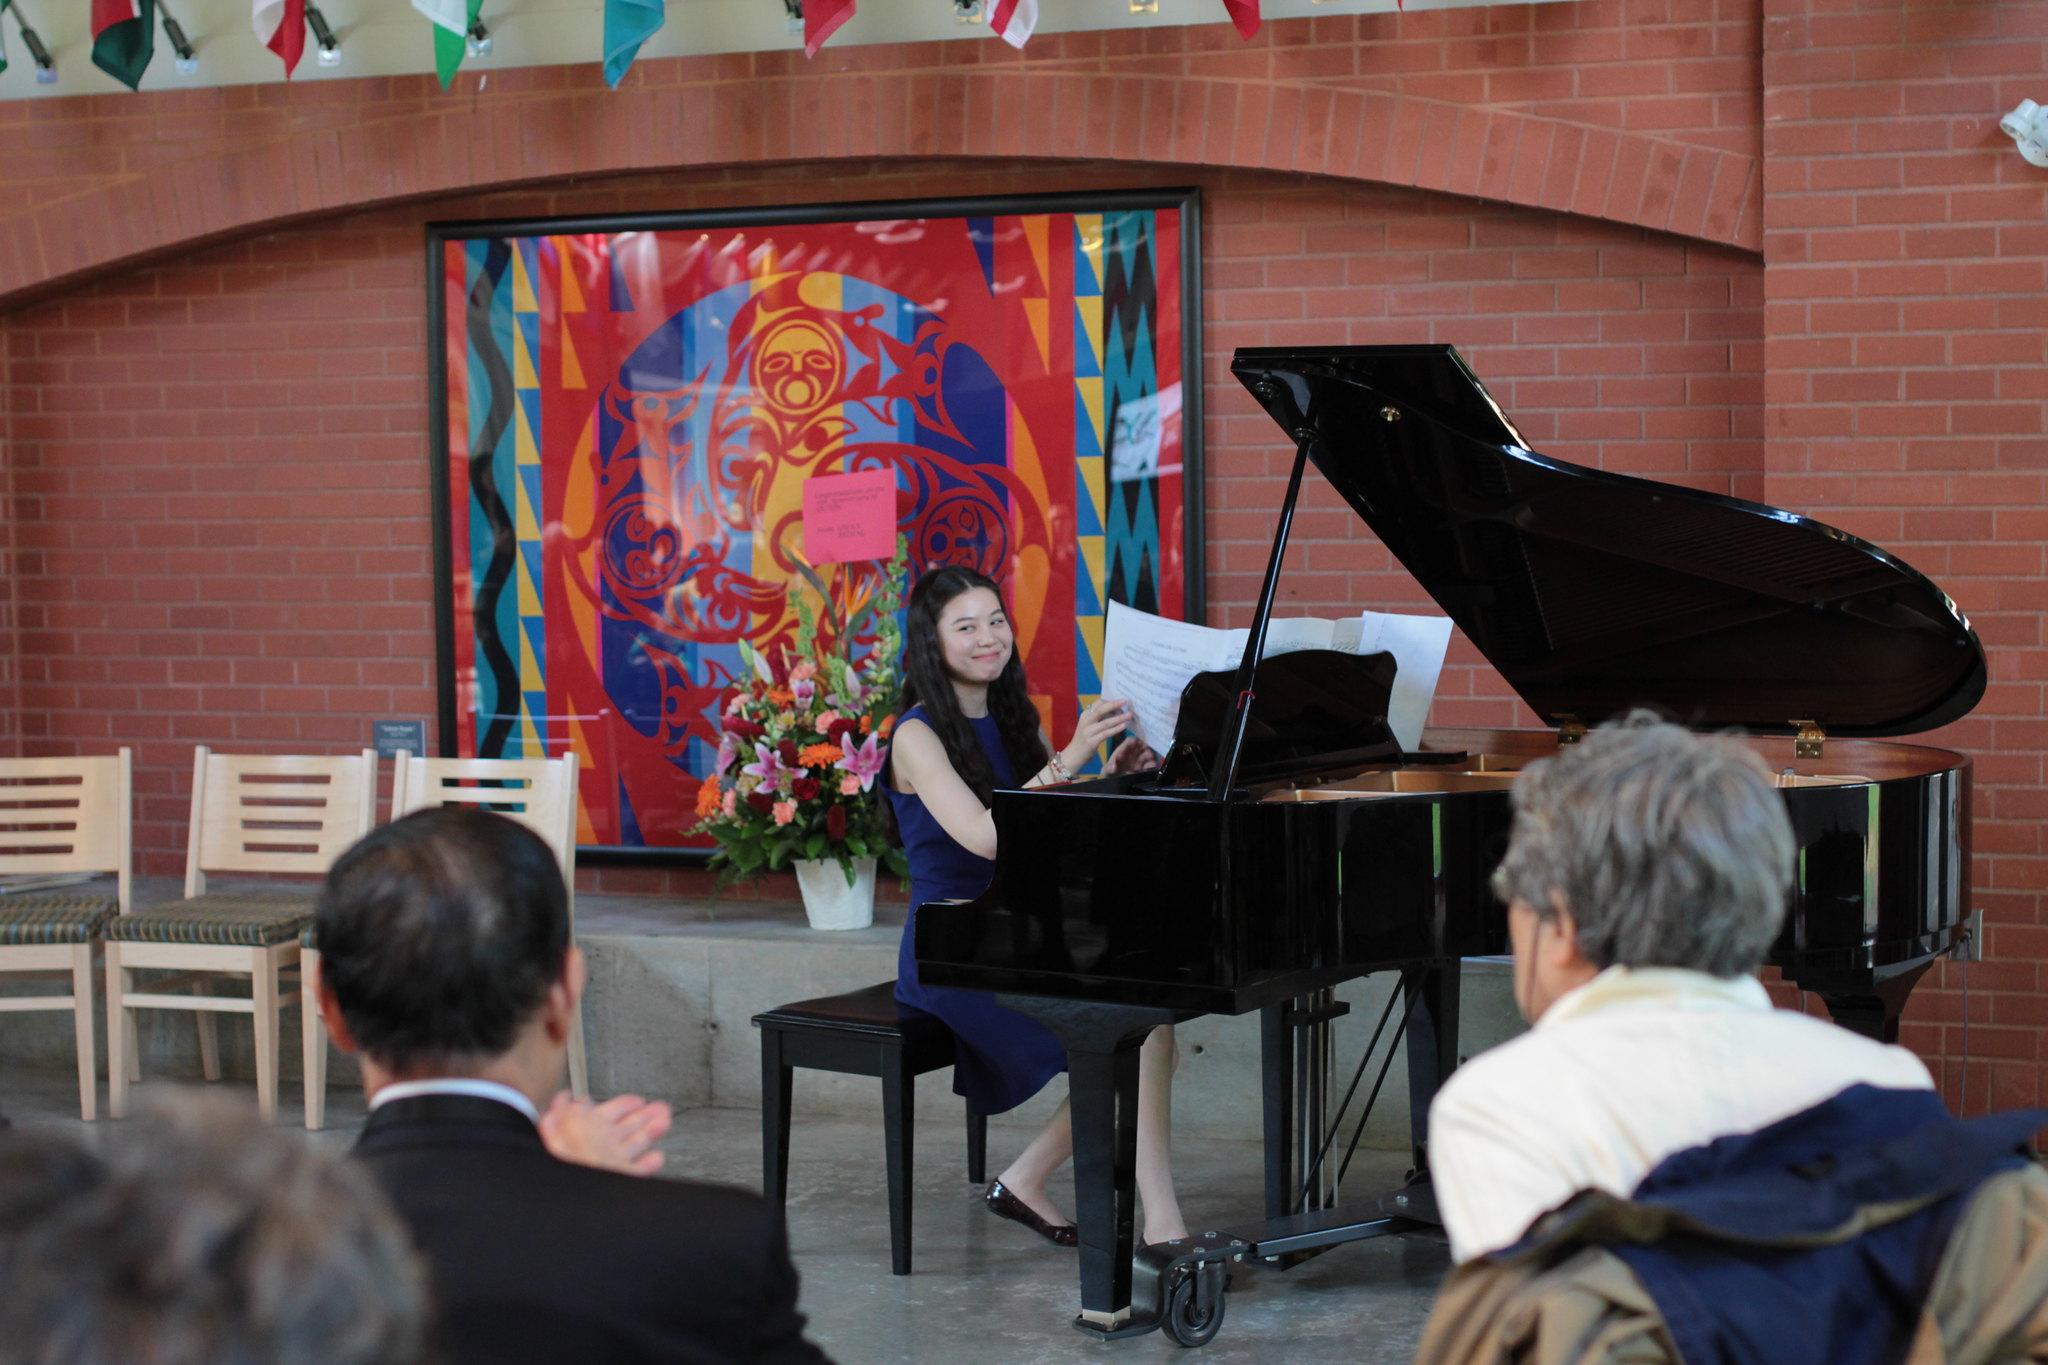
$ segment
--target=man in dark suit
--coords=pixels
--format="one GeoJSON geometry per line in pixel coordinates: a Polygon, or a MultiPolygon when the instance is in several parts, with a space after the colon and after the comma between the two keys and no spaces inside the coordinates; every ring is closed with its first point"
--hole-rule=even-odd
{"type": "Polygon", "coordinates": [[[433,1268],[443,1353],[453,1362],[819,1362],[825,1358],[804,1336],[782,1220],[756,1196],[739,1190],[621,1173],[655,1164],[639,1154],[649,1139],[634,1104],[610,1112],[540,1107],[558,1083],[585,967],[569,936],[565,889],[554,857],[538,837],[510,820],[472,809],[445,807],[419,812],[374,831],[336,861],[316,911],[321,957],[318,1003],[339,1046],[360,1054],[371,1114],[355,1151],[382,1183],[433,1268]],[[608,1171],[559,1157],[558,1151],[622,1168],[608,1171]]]}

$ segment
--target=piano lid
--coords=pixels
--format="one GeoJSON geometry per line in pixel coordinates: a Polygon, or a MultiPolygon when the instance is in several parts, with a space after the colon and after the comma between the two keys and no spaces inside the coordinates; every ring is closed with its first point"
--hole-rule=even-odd
{"type": "Polygon", "coordinates": [[[1313,463],[1537,714],[1555,723],[1571,716],[1588,725],[1646,704],[1695,726],[1782,734],[1811,719],[1831,736],[1895,736],[1933,728],[1965,715],[1985,691],[1986,665],[1981,644],[1953,602],[1926,577],[1878,547],[1809,518],[1745,500],[1576,466],[1533,453],[1451,346],[1450,345],[1239,349],[1231,368],[1292,440],[1313,433],[1313,463]]]}

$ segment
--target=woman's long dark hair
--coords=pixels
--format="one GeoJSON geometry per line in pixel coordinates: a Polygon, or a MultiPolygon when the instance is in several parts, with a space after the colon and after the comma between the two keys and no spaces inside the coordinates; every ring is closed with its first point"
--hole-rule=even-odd
{"type": "MultiPolygon", "coordinates": [[[[940,638],[940,618],[945,608],[962,594],[978,588],[992,592],[1002,604],[1000,588],[990,579],[969,567],[945,566],[926,571],[914,586],[907,605],[898,715],[921,703],[926,720],[942,742],[953,768],[985,805],[991,804],[996,776],[960,706],[945,664],[940,638]]],[[[1038,715],[1029,698],[1024,670],[1014,647],[999,676],[988,686],[988,703],[1016,781],[1025,781],[1047,763],[1048,752],[1040,733],[1038,715]]]]}

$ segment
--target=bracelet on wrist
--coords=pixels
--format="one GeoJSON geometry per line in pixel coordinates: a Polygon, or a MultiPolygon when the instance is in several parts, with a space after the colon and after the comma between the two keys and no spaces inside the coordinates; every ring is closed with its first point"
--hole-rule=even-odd
{"type": "Polygon", "coordinates": [[[1055,750],[1051,755],[1047,766],[1051,768],[1057,779],[1062,782],[1071,782],[1073,777],[1064,764],[1059,753],[1055,750]]]}

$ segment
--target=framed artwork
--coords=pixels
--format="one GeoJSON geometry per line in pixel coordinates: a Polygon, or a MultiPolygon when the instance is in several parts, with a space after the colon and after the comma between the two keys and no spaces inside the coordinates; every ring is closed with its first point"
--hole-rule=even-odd
{"type": "Polygon", "coordinates": [[[796,632],[795,596],[821,582],[842,602],[871,597],[880,563],[811,566],[803,559],[803,485],[812,475],[888,471],[913,574],[936,563],[969,562],[1004,583],[1027,673],[1050,730],[1063,734],[1097,689],[1108,600],[1183,619],[1200,619],[1200,361],[1197,194],[1174,191],[430,225],[427,270],[436,535],[440,751],[488,758],[579,753],[583,846],[619,856],[687,853],[698,780],[715,765],[720,699],[741,669],[741,641],[772,657],[796,632]]]}

